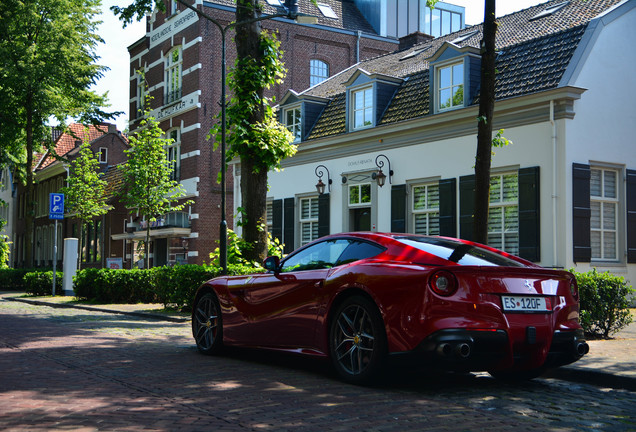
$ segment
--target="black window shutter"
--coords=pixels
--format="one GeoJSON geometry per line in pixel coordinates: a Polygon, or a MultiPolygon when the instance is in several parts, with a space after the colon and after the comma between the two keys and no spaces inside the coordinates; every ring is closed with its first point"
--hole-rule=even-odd
{"type": "Polygon", "coordinates": [[[452,237],[457,237],[456,214],[457,214],[456,207],[456,178],[451,178],[449,179],[443,179],[439,181],[439,223],[440,235],[452,237]]]}
{"type": "Polygon", "coordinates": [[[279,242],[283,243],[283,202],[282,198],[277,200],[273,200],[272,205],[272,230],[271,234],[273,238],[279,239],[279,242]]]}
{"type": "Polygon", "coordinates": [[[590,220],[591,215],[590,196],[590,178],[591,174],[589,165],[573,163],[573,168],[573,256],[574,262],[591,262],[591,257],[590,220]]]}
{"type": "Polygon", "coordinates": [[[475,176],[473,175],[469,175],[460,177],[459,187],[460,193],[460,238],[467,240],[473,240],[473,224],[475,176]]]}
{"type": "Polygon", "coordinates": [[[636,170],[627,170],[627,201],[626,205],[627,209],[627,263],[636,263],[636,170]]]}
{"type": "Polygon", "coordinates": [[[284,253],[289,253],[293,251],[295,246],[294,245],[295,219],[295,198],[285,198],[283,203],[284,223],[283,229],[284,243],[284,253]]]}
{"type": "Polygon", "coordinates": [[[520,169],[518,173],[518,188],[519,236],[519,256],[530,261],[536,262],[540,261],[540,192],[539,188],[540,170],[538,166],[520,169]]]}
{"type": "Polygon", "coordinates": [[[324,193],[318,197],[318,233],[319,237],[321,237],[330,234],[330,197],[328,193],[324,193]]]}
{"type": "Polygon", "coordinates": [[[391,189],[391,232],[402,233],[406,232],[406,184],[400,185],[393,185],[391,189]]]}

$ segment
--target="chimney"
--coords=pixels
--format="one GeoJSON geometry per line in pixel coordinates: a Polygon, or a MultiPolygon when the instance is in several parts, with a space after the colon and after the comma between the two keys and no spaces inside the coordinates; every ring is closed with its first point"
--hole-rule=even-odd
{"type": "Polygon", "coordinates": [[[399,50],[401,51],[412,47],[419,44],[431,41],[435,38],[430,35],[417,31],[399,38],[399,50]]]}

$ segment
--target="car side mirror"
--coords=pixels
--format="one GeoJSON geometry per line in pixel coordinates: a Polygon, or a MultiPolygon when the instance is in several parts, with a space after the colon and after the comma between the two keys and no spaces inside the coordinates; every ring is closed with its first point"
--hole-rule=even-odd
{"type": "Polygon", "coordinates": [[[263,265],[264,268],[269,271],[278,272],[279,270],[280,262],[280,258],[276,256],[270,256],[264,260],[263,265]]]}

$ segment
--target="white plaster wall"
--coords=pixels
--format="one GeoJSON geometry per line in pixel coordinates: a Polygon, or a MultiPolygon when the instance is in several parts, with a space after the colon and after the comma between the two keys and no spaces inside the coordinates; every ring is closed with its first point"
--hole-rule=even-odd
{"type": "MultiPolygon", "coordinates": [[[[576,117],[567,124],[566,132],[567,140],[567,147],[563,169],[569,173],[565,193],[567,202],[572,203],[571,169],[574,162],[587,164],[594,163],[606,163],[625,169],[636,169],[636,72],[636,52],[633,45],[636,38],[636,6],[631,0],[601,19],[591,40],[582,56],[580,66],[575,72],[569,84],[588,89],[575,104],[576,117]]],[[[597,265],[599,271],[610,270],[613,274],[623,275],[633,283],[636,282],[636,264],[624,264],[625,256],[622,263],[614,265],[597,265]]],[[[622,195],[623,206],[620,211],[624,219],[625,211],[625,189],[623,180],[622,195]]],[[[567,266],[573,266],[571,246],[567,251],[567,266]]],[[[572,244],[571,224],[567,234],[567,243],[572,244]]],[[[587,271],[591,265],[578,265],[576,270],[587,271]]],[[[568,222],[572,219],[571,205],[567,207],[568,222]]],[[[621,235],[626,236],[624,221],[621,235]]]]}

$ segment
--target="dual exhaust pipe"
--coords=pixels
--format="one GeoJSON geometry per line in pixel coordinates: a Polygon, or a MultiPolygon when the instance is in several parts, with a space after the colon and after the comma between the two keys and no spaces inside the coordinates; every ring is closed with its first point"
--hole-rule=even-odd
{"type": "Polygon", "coordinates": [[[575,351],[578,356],[581,357],[589,352],[589,345],[585,342],[576,342],[575,345],[575,351]]]}
{"type": "Polygon", "coordinates": [[[444,356],[450,356],[454,354],[456,357],[464,359],[469,357],[471,353],[471,348],[469,344],[464,342],[463,342],[453,344],[449,343],[442,343],[438,345],[437,350],[438,353],[444,356]]]}

